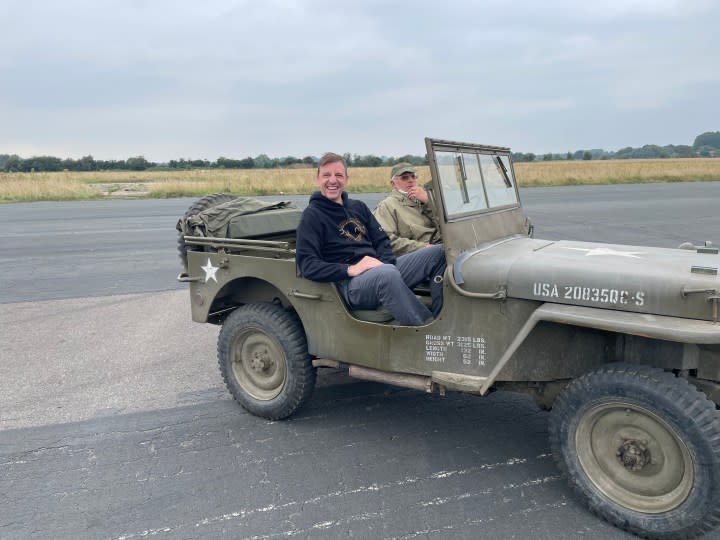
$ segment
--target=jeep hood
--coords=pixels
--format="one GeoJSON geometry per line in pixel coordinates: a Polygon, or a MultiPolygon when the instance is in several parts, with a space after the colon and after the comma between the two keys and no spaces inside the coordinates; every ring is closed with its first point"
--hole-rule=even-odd
{"type": "Polygon", "coordinates": [[[565,241],[551,241],[519,237],[499,241],[462,254],[454,262],[453,275],[457,283],[464,289],[471,292],[486,293],[505,289],[508,297],[704,320],[712,320],[717,317],[717,300],[713,300],[720,292],[720,279],[717,274],[720,263],[720,255],[690,250],[565,241]]]}

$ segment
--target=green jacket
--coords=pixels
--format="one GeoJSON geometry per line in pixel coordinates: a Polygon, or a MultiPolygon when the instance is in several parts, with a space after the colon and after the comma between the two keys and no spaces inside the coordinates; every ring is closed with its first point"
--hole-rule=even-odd
{"type": "Polygon", "coordinates": [[[398,256],[412,252],[423,247],[429,243],[437,243],[441,239],[431,207],[410,199],[406,196],[394,190],[391,194],[379,203],[373,213],[380,224],[390,239],[393,252],[398,256]]]}

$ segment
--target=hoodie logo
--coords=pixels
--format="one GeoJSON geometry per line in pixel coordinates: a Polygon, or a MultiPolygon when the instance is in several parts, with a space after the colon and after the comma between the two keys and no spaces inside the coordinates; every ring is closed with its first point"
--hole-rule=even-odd
{"type": "Polygon", "coordinates": [[[367,231],[361,221],[356,218],[347,218],[339,224],[338,228],[340,235],[350,240],[356,241],[360,241],[365,239],[367,231]]]}

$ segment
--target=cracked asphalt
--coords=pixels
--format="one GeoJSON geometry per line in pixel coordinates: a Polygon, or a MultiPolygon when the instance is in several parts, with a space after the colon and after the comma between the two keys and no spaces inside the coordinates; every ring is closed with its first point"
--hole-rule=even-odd
{"type": "MultiPolygon", "coordinates": [[[[215,356],[216,327],[191,323],[184,286],[173,281],[177,272],[174,223],[192,201],[182,199],[166,201],[107,201],[91,203],[39,203],[0,206],[0,425],[0,539],[256,538],[521,539],[618,539],[633,538],[591,515],[577,501],[553,464],[547,439],[546,415],[526,397],[499,392],[484,398],[454,394],[443,397],[372,383],[354,381],[333,370],[322,370],[314,396],[300,412],[286,421],[271,422],[248,415],[229,398],[218,372],[215,356]]],[[[539,236],[673,247],[684,241],[720,240],[720,218],[713,207],[720,191],[720,182],[523,190],[521,194],[539,236]]]]}

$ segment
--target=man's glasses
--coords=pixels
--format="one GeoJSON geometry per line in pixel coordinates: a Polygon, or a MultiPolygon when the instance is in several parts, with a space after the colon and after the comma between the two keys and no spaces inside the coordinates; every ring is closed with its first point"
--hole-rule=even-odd
{"type": "Polygon", "coordinates": [[[404,181],[408,181],[412,179],[416,179],[416,174],[412,173],[406,173],[396,177],[399,179],[404,181]]]}

